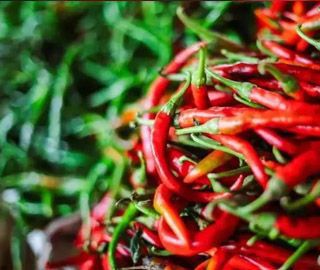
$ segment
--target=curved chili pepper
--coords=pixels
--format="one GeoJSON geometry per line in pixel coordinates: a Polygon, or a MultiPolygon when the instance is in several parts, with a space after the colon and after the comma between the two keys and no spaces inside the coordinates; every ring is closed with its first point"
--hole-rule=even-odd
{"type": "Polygon", "coordinates": [[[209,107],[210,106],[210,102],[206,85],[205,63],[206,61],[206,50],[203,46],[199,51],[200,55],[199,60],[199,66],[197,71],[192,77],[191,88],[193,96],[194,102],[197,108],[201,109],[205,109],[209,107]]]}
{"type": "Polygon", "coordinates": [[[297,53],[282,46],[278,43],[274,41],[268,40],[263,40],[262,42],[263,46],[269,50],[273,54],[278,57],[283,58],[289,60],[293,62],[304,64],[317,65],[318,63],[311,59],[306,56],[297,53]]]}
{"type": "Polygon", "coordinates": [[[222,213],[220,217],[216,221],[216,222],[210,225],[203,230],[198,232],[194,232],[192,241],[190,247],[185,246],[172,232],[163,218],[160,219],[159,226],[159,236],[162,243],[167,250],[174,254],[178,255],[189,256],[194,255],[198,253],[204,252],[212,248],[221,244],[225,240],[229,238],[234,232],[238,224],[238,219],[234,216],[227,213],[222,213]]]}
{"type": "Polygon", "coordinates": [[[242,269],[251,270],[276,270],[276,268],[269,263],[262,260],[263,259],[257,258],[252,258],[247,256],[239,255],[234,255],[226,264],[223,270],[231,269],[244,270],[242,269]]]}
{"type": "Polygon", "coordinates": [[[265,187],[267,183],[268,177],[265,173],[264,171],[264,167],[258,155],[252,145],[248,142],[247,141],[236,136],[230,135],[215,135],[209,134],[208,136],[222,144],[227,147],[239,153],[242,153],[245,158],[246,161],[250,167],[257,180],[262,187],[265,187]]]}
{"type": "Polygon", "coordinates": [[[115,257],[115,254],[118,242],[121,235],[135,216],[137,214],[137,210],[133,203],[131,203],[128,207],[123,215],[120,223],[118,224],[113,233],[112,238],[109,244],[108,249],[108,259],[112,270],[116,270],[117,269],[117,265],[115,257]]]}
{"type": "MultiPolygon", "coordinates": [[[[172,61],[165,67],[163,71],[167,74],[174,73],[178,72],[186,63],[189,58],[197,52],[200,48],[206,44],[205,42],[198,42],[178,53],[172,61]]],[[[147,110],[159,104],[161,98],[169,85],[170,81],[166,78],[162,77],[158,77],[151,85],[149,89],[149,93],[144,103],[144,108],[147,110]]],[[[151,175],[154,175],[156,168],[155,162],[153,157],[151,145],[151,129],[146,126],[142,126],[140,134],[143,146],[143,150],[146,162],[147,170],[151,175]]],[[[149,113],[144,115],[144,119],[151,119],[153,115],[149,113]]]]}
{"type": "Polygon", "coordinates": [[[168,133],[172,120],[172,115],[174,112],[177,105],[178,100],[180,100],[186,90],[189,86],[190,82],[190,75],[187,82],[183,88],[173,96],[169,102],[165,105],[157,115],[155,119],[152,135],[152,144],[153,154],[156,166],[157,171],[162,182],[168,188],[174,192],[182,196],[189,201],[208,202],[218,198],[222,198],[226,196],[226,194],[216,194],[211,192],[207,192],[195,191],[187,187],[176,179],[176,178],[172,173],[169,167],[167,162],[166,151],[166,144],[168,133]]]}
{"type": "MultiPolygon", "coordinates": [[[[251,245],[247,245],[247,239],[242,239],[235,244],[240,248],[233,252],[238,252],[241,254],[258,257],[263,258],[269,261],[278,265],[282,265],[289,257],[291,253],[291,251],[283,248],[283,247],[276,245],[260,240],[256,241],[251,245]]],[[[317,264],[317,260],[316,256],[308,255],[304,255],[299,259],[295,265],[294,269],[300,270],[307,269],[311,269],[315,270],[319,268],[317,264]]]]}
{"type": "Polygon", "coordinates": [[[162,215],[166,222],[170,227],[171,229],[182,243],[183,245],[188,247],[190,244],[190,235],[188,230],[181,218],[179,213],[177,209],[173,205],[170,201],[173,195],[174,194],[162,184],[157,188],[154,199],[154,208],[162,215]]]}
{"type": "Polygon", "coordinates": [[[224,164],[232,158],[232,156],[228,154],[218,150],[214,150],[203,159],[185,176],[184,181],[186,183],[191,183],[197,179],[205,175],[224,164]]]}

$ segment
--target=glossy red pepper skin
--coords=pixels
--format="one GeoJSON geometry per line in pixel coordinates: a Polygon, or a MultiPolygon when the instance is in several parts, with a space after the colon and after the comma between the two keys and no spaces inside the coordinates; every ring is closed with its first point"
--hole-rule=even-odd
{"type": "MultiPolygon", "coordinates": [[[[227,117],[209,118],[205,122],[202,126],[195,127],[195,129],[199,129],[199,131],[217,134],[235,134],[243,132],[249,129],[264,127],[275,128],[294,127],[298,125],[314,126],[318,126],[320,122],[315,115],[311,114],[305,114],[288,111],[267,110],[265,111],[255,112],[254,114],[250,112],[245,112],[241,114],[234,116],[227,117]]],[[[189,129],[191,132],[192,128],[189,129]]],[[[200,119],[203,121],[204,119],[200,119]]],[[[183,130],[179,131],[182,132],[183,130]]]]}
{"type": "Polygon", "coordinates": [[[196,86],[195,84],[191,84],[191,88],[193,96],[194,102],[197,108],[201,109],[205,109],[209,107],[210,107],[211,104],[208,95],[207,85],[196,86]]]}
{"type": "Polygon", "coordinates": [[[218,248],[214,254],[209,261],[207,266],[206,270],[217,270],[222,269],[225,264],[229,258],[230,256],[227,251],[221,248],[218,248]]]}
{"type": "MultiPolygon", "coordinates": [[[[249,63],[237,63],[233,64],[228,64],[212,67],[212,70],[216,72],[222,72],[222,76],[230,77],[240,76],[246,78],[254,83],[256,82],[260,87],[264,87],[264,85],[268,88],[280,90],[280,86],[276,80],[268,80],[261,78],[255,78],[261,74],[259,74],[258,65],[249,63]]],[[[272,64],[282,72],[293,76],[300,81],[303,81],[311,83],[320,84],[320,79],[319,77],[320,73],[318,69],[313,69],[312,66],[300,66],[298,65],[279,62],[272,64]]]]}
{"type": "Polygon", "coordinates": [[[294,62],[309,65],[317,65],[319,64],[312,59],[308,57],[295,52],[286,48],[282,46],[278,43],[274,41],[269,40],[266,40],[262,41],[264,47],[265,47],[278,57],[281,58],[294,62]]]}
{"type": "Polygon", "coordinates": [[[251,144],[247,141],[237,136],[233,135],[216,135],[208,134],[208,136],[217,141],[223,145],[237,152],[242,153],[256,178],[256,179],[263,188],[265,188],[267,184],[268,178],[264,170],[264,167],[257,153],[251,144]]]}
{"type": "Polygon", "coordinates": [[[213,106],[224,106],[229,105],[235,103],[235,102],[232,95],[229,93],[227,93],[215,90],[208,90],[208,96],[210,101],[210,105],[213,106]]]}
{"type": "MultiPolygon", "coordinates": [[[[233,248],[233,252],[251,256],[259,257],[264,259],[272,263],[277,265],[281,265],[288,259],[292,252],[292,251],[284,248],[277,245],[266,242],[261,240],[257,241],[251,245],[247,245],[248,238],[242,239],[236,243],[237,248],[233,248]]],[[[297,262],[294,267],[295,270],[300,270],[309,269],[316,270],[320,268],[317,264],[317,257],[312,255],[303,255],[297,262]]]]}
{"type": "Polygon", "coordinates": [[[154,200],[154,207],[163,217],[170,228],[175,234],[182,243],[185,246],[189,247],[190,243],[190,239],[191,237],[189,232],[185,224],[181,218],[178,208],[175,206],[173,201],[171,201],[173,197],[173,193],[162,184],[158,186],[158,187],[155,193],[154,200]]]}
{"type": "Polygon", "coordinates": [[[234,116],[236,115],[240,115],[246,112],[254,114],[255,113],[261,111],[261,110],[249,108],[237,107],[212,107],[206,110],[190,109],[189,109],[181,111],[176,117],[176,122],[179,127],[183,128],[193,126],[196,124],[194,123],[202,124],[213,118],[228,117],[234,116]]]}
{"type": "Polygon", "coordinates": [[[287,216],[283,215],[279,215],[281,216],[277,217],[276,224],[276,228],[283,234],[289,237],[301,239],[313,239],[320,238],[320,228],[319,230],[320,222],[320,217],[318,216],[310,216],[298,218],[294,218],[287,216]]]}
{"type": "Polygon", "coordinates": [[[210,225],[203,230],[202,231],[194,232],[190,247],[185,246],[173,233],[163,218],[160,219],[159,226],[159,236],[161,241],[165,248],[174,254],[184,256],[190,256],[195,255],[199,253],[204,252],[214,247],[219,245],[233,234],[238,224],[238,218],[231,215],[227,213],[222,213],[220,217],[216,221],[216,222],[210,225]]]}
{"type": "Polygon", "coordinates": [[[223,269],[223,270],[232,269],[237,270],[241,270],[245,269],[248,270],[276,270],[276,268],[269,263],[262,260],[263,259],[258,258],[254,258],[242,255],[234,255],[226,264],[223,269]]]}
{"type": "Polygon", "coordinates": [[[292,161],[285,165],[278,168],[276,172],[275,177],[284,183],[288,188],[292,188],[298,184],[303,182],[309,177],[320,173],[319,159],[320,155],[320,149],[309,149],[296,156],[292,161]]]}
{"type": "MultiPolygon", "coordinates": [[[[169,79],[162,77],[158,77],[150,86],[148,95],[144,103],[144,109],[147,110],[159,104],[160,101],[170,83],[169,79]]],[[[174,73],[178,72],[186,63],[190,57],[196,53],[200,48],[206,44],[205,42],[199,42],[185,49],[176,55],[172,62],[165,68],[163,72],[167,74],[174,73]]],[[[151,175],[155,175],[156,170],[152,152],[151,143],[151,129],[147,126],[142,126],[140,134],[143,146],[144,155],[146,162],[147,170],[151,175]]],[[[144,115],[144,119],[153,119],[153,114],[149,113],[144,115]]]]}

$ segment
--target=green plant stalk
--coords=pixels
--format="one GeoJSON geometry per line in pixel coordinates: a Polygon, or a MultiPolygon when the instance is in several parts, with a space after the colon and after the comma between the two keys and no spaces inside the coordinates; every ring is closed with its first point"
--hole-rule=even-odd
{"type": "Polygon", "coordinates": [[[108,256],[110,265],[112,270],[116,270],[117,269],[117,265],[115,256],[116,250],[117,245],[122,234],[126,229],[129,225],[130,223],[136,215],[138,210],[137,209],[133,203],[130,203],[128,207],[124,213],[119,224],[116,227],[113,233],[112,238],[109,244],[108,249],[108,256]]]}

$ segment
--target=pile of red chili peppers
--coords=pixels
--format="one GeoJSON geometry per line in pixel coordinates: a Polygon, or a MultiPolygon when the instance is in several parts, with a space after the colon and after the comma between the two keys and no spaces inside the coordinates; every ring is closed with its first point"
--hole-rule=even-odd
{"type": "MultiPolygon", "coordinates": [[[[140,135],[133,148],[127,153],[132,165],[129,174],[129,184],[134,191],[132,195],[117,204],[126,206],[118,208],[110,221],[105,218],[113,200],[108,193],[93,210],[88,224],[83,225],[76,243],[82,251],[78,256],[57,262],[49,262],[46,269],[53,269],[65,265],[76,265],[81,269],[129,269],[264,270],[281,269],[307,270],[319,269],[320,228],[320,71],[319,42],[315,39],[320,32],[320,3],[296,1],[297,2],[275,1],[269,7],[256,10],[258,28],[257,49],[240,48],[228,40],[228,50],[217,47],[218,42],[202,41],[182,50],[163,70],[151,86],[148,94],[143,101],[144,109],[134,121],[140,135]]],[[[192,21],[181,11],[186,20],[192,21]]]]}

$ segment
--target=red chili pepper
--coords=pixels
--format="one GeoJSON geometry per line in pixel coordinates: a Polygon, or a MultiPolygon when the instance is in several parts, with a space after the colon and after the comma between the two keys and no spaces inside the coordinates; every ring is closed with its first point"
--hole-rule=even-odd
{"type": "Polygon", "coordinates": [[[240,255],[234,255],[226,264],[223,270],[231,269],[238,270],[244,270],[242,269],[251,270],[276,270],[276,268],[267,262],[266,262],[259,258],[254,258],[246,256],[240,255]]]}
{"type": "Polygon", "coordinates": [[[304,55],[302,55],[286,48],[282,46],[278,43],[274,41],[268,40],[263,40],[261,44],[277,57],[292,61],[292,62],[315,66],[319,66],[319,63],[308,57],[304,55]]]}
{"type": "Polygon", "coordinates": [[[200,53],[199,62],[199,66],[197,71],[192,77],[191,88],[194,100],[194,102],[197,108],[201,109],[205,109],[209,107],[210,106],[210,102],[206,85],[205,65],[206,57],[206,50],[203,46],[198,53],[200,53]]]}
{"type": "Polygon", "coordinates": [[[280,12],[284,11],[285,8],[288,3],[286,1],[280,0],[274,0],[271,5],[270,10],[272,14],[276,14],[280,12]]]}
{"type": "Polygon", "coordinates": [[[222,269],[228,259],[229,259],[230,255],[230,254],[227,253],[227,251],[221,248],[218,248],[214,255],[213,255],[209,261],[208,265],[206,269],[207,270],[218,270],[222,269]]]}
{"type": "Polygon", "coordinates": [[[191,256],[199,253],[204,252],[214,247],[219,245],[233,234],[238,224],[238,218],[235,217],[227,213],[222,213],[220,217],[216,221],[216,222],[210,225],[203,230],[198,232],[194,232],[192,241],[190,247],[185,246],[172,232],[163,218],[160,219],[159,226],[159,236],[162,243],[167,250],[174,254],[178,255],[187,256],[191,256]]]}
{"type": "Polygon", "coordinates": [[[268,181],[268,177],[264,171],[264,167],[257,153],[251,144],[245,140],[233,135],[208,135],[213,139],[237,152],[242,153],[256,178],[256,179],[262,187],[266,187],[267,181],[268,181]]]}
{"type": "Polygon", "coordinates": [[[306,126],[300,125],[298,126],[286,128],[288,129],[286,130],[300,135],[316,137],[320,137],[320,127],[318,126],[306,126]]]}
{"type": "Polygon", "coordinates": [[[177,208],[171,200],[174,194],[162,184],[158,186],[158,187],[155,193],[154,202],[154,207],[163,217],[168,225],[169,225],[171,229],[182,243],[184,246],[189,247],[190,243],[190,234],[182,219],[180,218],[180,214],[177,208]]]}
{"type": "Polygon", "coordinates": [[[306,115],[300,114],[293,112],[267,110],[267,111],[256,112],[255,114],[249,113],[244,113],[240,115],[228,117],[216,118],[207,119],[207,120],[204,124],[183,129],[176,130],[176,135],[181,135],[191,133],[200,132],[214,134],[235,134],[243,132],[249,129],[257,128],[261,127],[278,128],[290,127],[300,125],[308,125],[315,126],[320,124],[320,122],[315,115],[306,115]]]}
{"type": "Polygon", "coordinates": [[[152,144],[153,154],[158,174],[163,184],[168,188],[174,192],[181,195],[186,199],[191,201],[204,202],[208,202],[214,199],[227,196],[225,194],[216,194],[212,192],[207,192],[195,191],[189,188],[183,184],[173,175],[169,166],[168,167],[166,152],[166,144],[168,136],[168,132],[172,121],[172,115],[174,112],[177,105],[177,101],[181,99],[185,90],[189,87],[190,79],[189,77],[188,81],[182,89],[175,95],[172,98],[161,110],[157,115],[155,119],[152,135],[152,144]]]}
{"type": "Polygon", "coordinates": [[[280,215],[277,219],[275,225],[278,230],[283,234],[289,237],[301,239],[311,239],[320,238],[320,228],[319,230],[320,222],[320,217],[318,216],[310,216],[298,218],[293,218],[288,216],[282,215],[280,215]]]}
{"type": "Polygon", "coordinates": [[[318,85],[317,85],[302,81],[299,82],[299,83],[303,91],[307,92],[305,93],[312,97],[319,98],[320,96],[320,86],[318,85]]]}
{"type": "MultiPolygon", "coordinates": [[[[251,245],[247,245],[248,238],[245,238],[236,243],[239,249],[233,251],[242,254],[252,256],[263,258],[268,261],[277,265],[281,265],[288,259],[291,254],[291,251],[284,248],[278,245],[273,244],[260,240],[256,241],[251,245]]],[[[319,268],[317,264],[317,260],[316,256],[308,255],[303,255],[296,263],[294,269],[301,269],[299,270],[308,269],[313,269],[315,270],[319,268]]]]}
{"type": "MultiPolygon", "coordinates": [[[[277,62],[277,63],[272,64],[281,71],[288,74],[293,76],[300,81],[307,81],[305,82],[320,84],[320,80],[319,76],[320,74],[319,69],[313,69],[313,65],[300,66],[292,63],[277,62]]],[[[259,76],[258,65],[251,63],[240,63],[221,65],[210,68],[215,72],[220,74],[220,76],[243,76],[248,77],[249,80],[257,80],[258,82],[262,80],[262,78],[251,78],[254,77],[259,76]]],[[[269,80],[269,84],[271,84],[273,80],[269,80]]],[[[270,85],[271,89],[276,85],[270,85]]]]}
{"type": "Polygon", "coordinates": [[[239,82],[228,79],[221,76],[208,70],[208,74],[213,78],[218,81],[232,88],[242,97],[247,100],[252,101],[267,107],[271,109],[277,110],[281,110],[301,112],[314,114],[319,113],[320,107],[319,105],[310,104],[305,102],[299,101],[288,100],[283,96],[277,93],[266,90],[262,88],[258,87],[253,84],[246,82],[239,82]]]}
{"type": "Polygon", "coordinates": [[[228,105],[234,103],[234,101],[233,96],[229,93],[219,91],[215,90],[211,90],[207,87],[208,92],[208,96],[210,101],[211,106],[223,106],[228,105]]]}
{"type": "MultiPolygon", "coordinates": [[[[147,110],[159,104],[161,98],[169,85],[170,81],[166,78],[162,77],[158,77],[151,85],[149,89],[149,93],[144,103],[144,108],[147,110]]],[[[174,59],[168,65],[163,72],[167,74],[178,72],[186,63],[189,58],[197,52],[200,48],[206,44],[205,42],[199,42],[185,49],[176,55],[174,59]]],[[[140,134],[143,146],[143,150],[146,162],[147,170],[151,175],[154,175],[156,170],[155,166],[155,162],[153,157],[151,145],[151,129],[147,126],[142,126],[140,134]]],[[[144,114],[144,119],[152,119],[152,114],[144,114]]]]}

